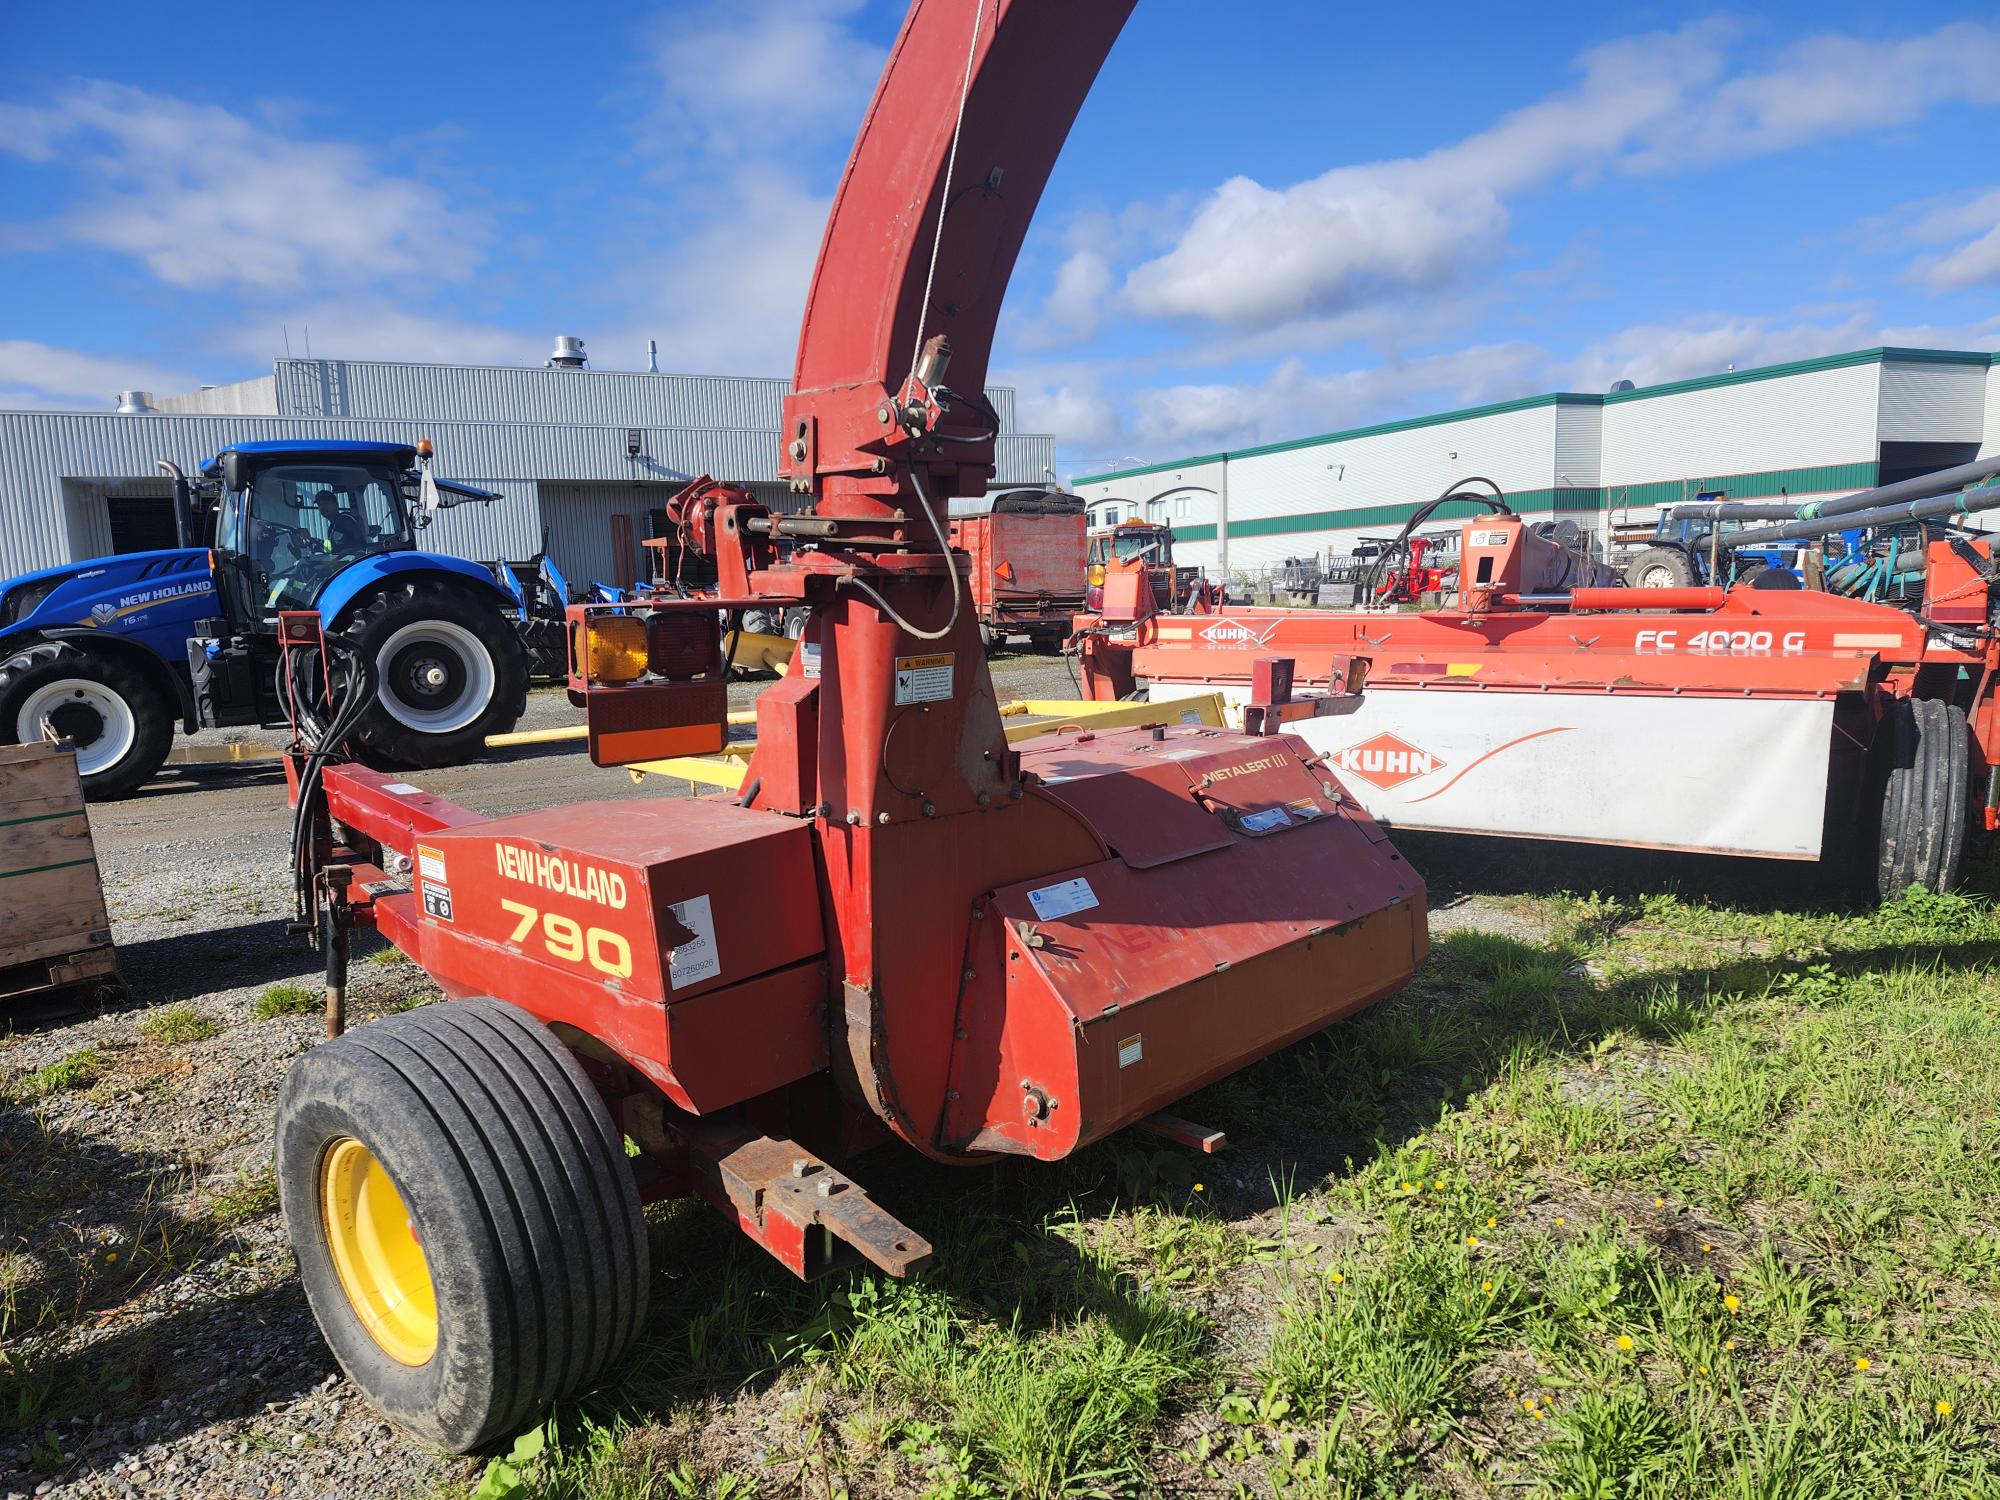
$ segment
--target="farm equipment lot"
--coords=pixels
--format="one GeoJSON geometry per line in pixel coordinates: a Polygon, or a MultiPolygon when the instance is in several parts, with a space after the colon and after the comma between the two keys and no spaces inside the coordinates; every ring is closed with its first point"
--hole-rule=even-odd
{"type": "MultiPolygon", "coordinates": [[[[875,1196],[937,1231],[937,1268],[907,1285],[863,1275],[801,1285],[695,1204],[654,1208],[652,1309],[643,1342],[616,1385],[558,1410],[546,1450],[522,1463],[524,1495],[1232,1493],[1477,1494],[1516,1484],[1551,1493],[1993,1493],[2000,1308],[1999,920],[1984,902],[1928,895],[1866,913],[1827,906],[1791,867],[1404,835],[1399,842],[1431,884],[1437,953],[1404,995],[1194,1096],[1178,1112],[1246,1143],[1211,1159],[1128,1132],[1065,1163],[957,1174],[891,1151],[869,1159],[875,1196]]],[[[287,816],[277,766],[175,768],[141,797],[91,812],[130,998],[98,1016],[19,1011],[0,1044],[0,1494],[467,1494],[486,1465],[436,1455],[390,1430],[339,1375],[307,1312],[278,1217],[269,1159],[272,1110],[287,1065],[321,1036],[316,960],[284,931],[287,816]]],[[[487,814],[580,799],[663,796],[560,745],[414,778],[487,814]]],[[[349,1004],[356,1023],[432,997],[422,972],[385,949],[356,963],[349,1004]]],[[[1000,696],[1071,696],[1061,660],[996,658],[1000,696]]],[[[523,728],[563,721],[561,695],[536,693],[523,728]]]]}

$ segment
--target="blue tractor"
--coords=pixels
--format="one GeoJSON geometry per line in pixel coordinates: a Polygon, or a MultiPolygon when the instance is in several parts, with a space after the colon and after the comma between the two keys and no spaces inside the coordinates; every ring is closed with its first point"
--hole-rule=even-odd
{"type": "Polygon", "coordinates": [[[175,730],[288,722],[277,629],[280,610],[318,610],[333,648],[367,664],[372,697],[346,737],[345,753],[383,770],[460,762],[478,753],[487,735],[511,729],[526,705],[527,661],[507,595],[480,564],[418,549],[418,534],[442,507],[499,496],[430,476],[428,444],[299,439],[239,444],[221,451],[192,480],[169,461],[178,549],[103,557],[30,573],[0,583],[0,741],[31,741],[50,734],[74,742],[86,792],[98,800],[127,795],[151,778],[167,756],[175,730]]]}
{"type": "MultiPolygon", "coordinates": [[[[1686,587],[1715,583],[1725,585],[1747,583],[1760,588],[1800,588],[1800,567],[1804,550],[1796,543],[1736,550],[1714,547],[1716,538],[1742,529],[1741,523],[1671,518],[1663,508],[1651,543],[1624,566],[1625,582],[1632,588],[1686,587]],[[1711,577],[1711,553],[1719,553],[1719,576],[1711,577]]],[[[1696,503],[1725,501],[1726,491],[1706,491],[1695,496],[1696,503]]]]}

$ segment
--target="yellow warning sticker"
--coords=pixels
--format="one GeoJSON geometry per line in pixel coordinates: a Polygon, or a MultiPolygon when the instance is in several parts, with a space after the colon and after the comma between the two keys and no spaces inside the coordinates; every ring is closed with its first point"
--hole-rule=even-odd
{"type": "Polygon", "coordinates": [[[948,700],[952,697],[953,652],[896,658],[894,702],[899,705],[948,700]]]}

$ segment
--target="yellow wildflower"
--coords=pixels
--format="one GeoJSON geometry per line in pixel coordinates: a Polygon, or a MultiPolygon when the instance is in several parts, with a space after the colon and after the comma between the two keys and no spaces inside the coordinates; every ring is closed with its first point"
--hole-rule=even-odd
{"type": "Polygon", "coordinates": [[[1492,1228],[1497,1227],[1497,1218],[1490,1216],[1486,1221],[1487,1227],[1492,1228]]]}
{"type": "Polygon", "coordinates": [[[1490,1293],[1494,1288],[1494,1283],[1489,1280],[1482,1282],[1482,1291],[1490,1293]]]}
{"type": "Polygon", "coordinates": [[[1700,1247],[1703,1254],[1712,1253],[1713,1248],[1712,1244],[1705,1243],[1700,1247]]]}
{"type": "Polygon", "coordinates": [[[1559,1227],[1563,1226],[1565,1222],[1564,1216],[1557,1216],[1554,1221],[1556,1226],[1559,1227]]]}
{"type": "Polygon", "coordinates": [[[106,1259],[107,1263],[115,1263],[118,1258],[118,1254],[114,1250],[106,1253],[106,1259]]]}
{"type": "Polygon", "coordinates": [[[1858,1357],[1855,1361],[1855,1370],[1865,1372],[1871,1368],[1871,1361],[1866,1357],[1858,1357]]]}
{"type": "Polygon", "coordinates": [[[1727,1294],[1723,1299],[1723,1304],[1727,1310],[1733,1313],[1740,1309],[1740,1300],[1735,1294],[1727,1294]]]}
{"type": "Polygon", "coordinates": [[[1736,1346],[1736,1339],[1725,1340],[1722,1347],[1726,1351],[1733,1351],[1736,1346]]]}
{"type": "Polygon", "coordinates": [[[1344,1284],[1344,1274],[1337,1270],[1329,1272],[1329,1279],[1333,1284],[1338,1285],[1344,1284]]]}
{"type": "Polygon", "coordinates": [[[1938,1415],[1943,1416],[1949,1416],[1952,1410],[1952,1406],[1949,1401],[1940,1399],[1935,1405],[1935,1409],[1938,1415]]]}
{"type": "Polygon", "coordinates": [[[1615,1342],[1620,1351],[1629,1351],[1633,1349],[1635,1343],[1629,1334],[1619,1334],[1615,1342]]]}
{"type": "Polygon", "coordinates": [[[1476,1248],[1480,1242],[1477,1236],[1466,1236],[1466,1243],[1469,1248],[1476,1248]]]}
{"type": "Polygon", "coordinates": [[[1446,1180],[1442,1177],[1438,1177],[1433,1184],[1435,1188],[1440,1190],[1446,1187],[1446,1180]]]}
{"type": "Polygon", "coordinates": [[[1664,1199],[1661,1197],[1656,1197],[1653,1202],[1653,1207],[1660,1208],[1664,1207],[1664,1199]]]}

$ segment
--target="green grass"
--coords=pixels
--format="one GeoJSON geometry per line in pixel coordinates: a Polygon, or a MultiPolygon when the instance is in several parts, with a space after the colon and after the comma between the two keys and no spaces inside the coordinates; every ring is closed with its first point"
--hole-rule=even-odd
{"type": "Polygon", "coordinates": [[[8,1090],[13,1097],[29,1101],[46,1098],[57,1093],[88,1088],[96,1083],[108,1061],[107,1054],[95,1046],[86,1046],[15,1080],[8,1090]]]}
{"type": "Polygon", "coordinates": [[[220,1034],[221,1026],[191,1004],[179,1003],[146,1017],[139,1025],[140,1032],[149,1039],[165,1045],[178,1045],[209,1039],[220,1034]]]}
{"type": "Polygon", "coordinates": [[[324,995],[318,990],[296,983],[283,982],[270,985],[262,993],[254,1005],[254,1014],[259,1019],[271,1019],[279,1017],[312,1014],[318,1012],[324,1006],[324,995]]]}

